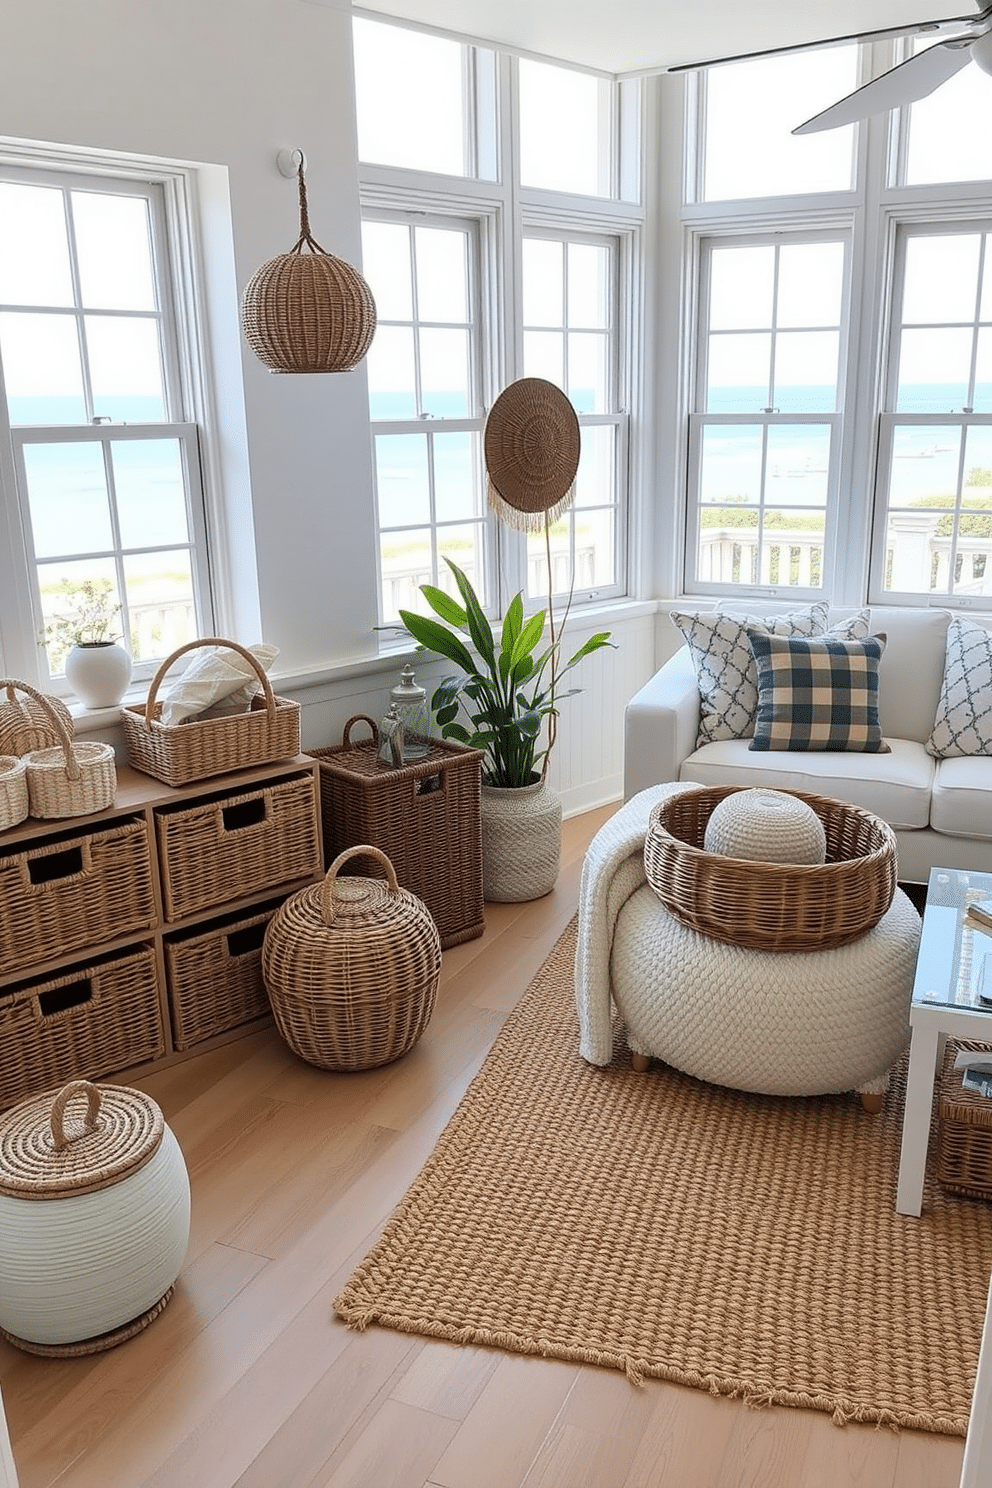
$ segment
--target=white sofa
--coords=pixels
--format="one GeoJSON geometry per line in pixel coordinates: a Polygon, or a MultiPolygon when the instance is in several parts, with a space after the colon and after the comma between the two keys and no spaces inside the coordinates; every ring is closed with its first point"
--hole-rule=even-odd
{"type": "MultiPolygon", "coordinates": [[[[926,750],[941,693],[949,613],[940,609],[883,609],[871,610],[871,631],[888,637],[879,668],[879,716],[889,753],[751,752],[748,739],[721,740],[698,747],[699,693],[689,648],[684,644],[631,700],[625,712],[624,790],[626,800],[651,785],[672,780],[702,784],[771,785],[817,793],[857,804],[877,813],[896,830],[899,876],[901,881],[925,883],[933,866],[992,872],[992,755],[935,759],[926,750]]],[[[831,611],[831,622],[849,612],[831,611]]]]}

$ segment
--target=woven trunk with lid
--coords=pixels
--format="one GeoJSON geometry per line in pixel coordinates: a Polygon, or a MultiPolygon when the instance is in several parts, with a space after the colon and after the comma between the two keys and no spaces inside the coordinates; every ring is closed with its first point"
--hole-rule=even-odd
{"type": "Polygon", "coordinates": [[[157,1316],[169,1299],[188,1244],[191,1192],[183,1155],[157,1104],[142,1092],[126,1087],[78,1081],[26,1100],[0,1117],[0,1333],[20,1348],[43,1355],[68,1356],[104,1350],[133,1336],[157,1316]]]}
{"type": "Polygon", "coordinates": [[[277,1028],[293,1052],[319,1068],[341,1071],[367,1069],[393,1061],[405,1054],[422,1035],[432,1014],[440,976],[441,950],[438,929],[422,900],[399,885],[390,859],[376,848],[365,844],[344,851],[334,860],[323,882],[298,891],[281,906],[266,929],[262,959],[263,976],[277,1028]],[[387,879],[337,876],[346,860],[362,854],[373,856],[386,868],[387,879]]]}

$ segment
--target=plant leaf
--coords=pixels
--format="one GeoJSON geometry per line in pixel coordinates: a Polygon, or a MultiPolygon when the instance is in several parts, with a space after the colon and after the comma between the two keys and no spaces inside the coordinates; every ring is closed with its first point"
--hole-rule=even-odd
{"type": "Polygon", "coordinates": [[[443,619],[449,623],[463,629],[466,625],[466,615],[465,611],[452,596],[445,591],[431,584],[421,584],[420,590],[434,611],[443,619]]]}
{"type": "Polygon", "coordinates": [[[441,624],[427,617],[405,610],[400,610],[400,616],[411,635],[426,648],[454,662],[468,673],[475,673],[476,666],[469,650],[458,636],[441,624]]]}
{"type": "Polygon", "coordinates": [[[494,672],[496,667],[495,652],[491,625],[484,613],[469,579],[458,566],[449,559],[444,558],[454,575],[465,604],[467,626],[473,643],[482,658],[494,672]]]}

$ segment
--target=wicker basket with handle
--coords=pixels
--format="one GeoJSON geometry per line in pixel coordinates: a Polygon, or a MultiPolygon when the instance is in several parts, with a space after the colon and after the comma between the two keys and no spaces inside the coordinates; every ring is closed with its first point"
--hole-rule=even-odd
{"type": "Polygon", "coordinates": [[[46,715],[59,741],[56,746],[33,750],[23,756],[26,767],[30,815],[37,818],[60,819],[89,814],[107,809],[113,804],[116,791],[115,753],[111,745],[101,742],[73,742],[71,731],[52,701],[25,683],[11,679],[2,679],[0,687],[22,690],[46,715]]]}
{"type": "Polygon", "coordinates": [[[20,823],[29,815],[29,800],[26,773],[26,764],[23,759],[8,755],[0,755],[0,832],[20,823]]]}
{"type": "Polygon", "coordinates": [[[300,751],[300,704],[275,695],[262,665],[250,650],[231,640],[209,636],[184,644],[164,660],[154,675],[145,705],[124,705],[120,714],[130,762],[136,769],[172,786],[180,786],[218,775],[295,757],[300,751]],[[161,705],[157,701],[158,691],[169,669],[179,657],[200,646],[226,647],[246,659],[261,683],[261,693],[253,697],[248,712],[169,725],[160,722],[161,705]]]}
{"type": "Polygon", "coordinates": [[[307,1062],[331,1071],[363,1070],[391,1062],[406,1053],[421,1036],[433,1012],[441,969],[441,948],[436,925],[422,901],[398,884],[391,861],[376,848],[366,844],[343,851],[332,863],[322,883],[300,890],[286,901],[269,923],[263,944],[262,963],[263,977],[277,1027],[291,1049],[307,1062]],[[346,861],[360,854],[374,856],[386,870],[387,880],[338,876],[346,861]]]}
{"type": "Polygon", "coordinates": [[[32,751],[55,746],[61,741],[57,726],[52,719],[53,710],[71,736],[74,728],[72,716],[64,703],[60,699],[47,695],[40,700],[22,683],[10,678],[3,685],[7,694],[0,703],[0,754],[22,756],[32,751]],[[25,695],[17,696],[19,690],[25,695]]]}
{"type": "Polygon", "coordinates": [[[771,952],[813,951],[842,946],[856,940],[877,924],[891,905],[896,886],[896,845],[893,830],[880,818],[862,808],[827,797],[799,791],[786,792],[809,805],[821,820],[826,838],[826,861],[822,864],[784,864],[729,857],[704,850],[705,829],[713,809],[740,786],[723,786],[692,789],[658,803],[651,811],[644,849],[645,872],[651,887],[669,912],[694,929],[723,942],[771,952]]]}

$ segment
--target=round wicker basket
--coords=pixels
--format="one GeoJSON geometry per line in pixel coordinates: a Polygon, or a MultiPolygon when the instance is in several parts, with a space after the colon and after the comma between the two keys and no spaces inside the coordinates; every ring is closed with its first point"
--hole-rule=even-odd
{"type": "Polygon", "coordinates": [[[190,1213],[189,1179],[181,1151],[157,1104],[141,1090],[76,1080],[60,1089],[28,1098],[0,1117],[0,1334],[27,1352],[62,1357],[98,1352],[130,1338],[158,1315],[171,1295],[187,1248],[190,1213]],[[80,1118],[79,1099],[85,1098],[85,1110],[80,1118]]]}
{"type": "Polygon", "coordinates": [[[344,850],[335,858],[322,883],[298,891],[281,906],[267,926],[262,953],[263,978],[278,1030],[294,1053],[319,1068],[341,1071],[370,1069],[402,1057],[421,1036],[432,1014],[440,977],[441,951],[438,928],[422,900],[399,885],[390,859],[375,846],[361,845],[344,850]],[[371,856],[385,868],[388,878],[337,877],[344,862],[357,855],[371,856]]]}
{"type": "Polygon", "coordinates": [[[718,804],[739,787],[725,786],[693,789],[666,799],[652,809],[645,840],[644,861],[647,880],[665,908],[685,924],[713,938],[743,947],[774,952],[813,951],[847,945],[874,927],[890,907],[896,889],[896,842],[891,827],[868,810],[834,799],[800,791],[786,792],[811,806],[824,826],[827,860],[822,864],[786,864],[731,858],[706,851],[703,845],[709,816],[718,804]]]}
{"type": "Polygon", "coordinates": [[[28,816],[29,802],[25,760],[13,756],[0,754],[0,830],[4,830],[20,823],[28,816]]]}

